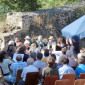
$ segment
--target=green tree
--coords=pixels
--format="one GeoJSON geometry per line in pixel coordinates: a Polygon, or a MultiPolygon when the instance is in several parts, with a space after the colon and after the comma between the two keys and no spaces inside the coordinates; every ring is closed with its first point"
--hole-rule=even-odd
{"type": "Polygon", "coordinates": [[[0,0],[0,5],[4,6],[8,6],[11,11],[13,10],[14,11],[22,11],[20,12],[29,11],[33,11],[39,8],[41,6],[39,5],[37,0],[0,0]]]}

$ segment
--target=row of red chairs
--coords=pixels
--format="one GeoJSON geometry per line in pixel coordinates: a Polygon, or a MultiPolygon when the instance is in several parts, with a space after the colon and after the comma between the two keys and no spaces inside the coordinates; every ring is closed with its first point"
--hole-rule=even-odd
{"type": "Polygon", "coordinates": [[[75,74],[65,74],[65,75],[64,74],[62,80],[58,80],[59,79],[59,76],[58,75],[50,75],[45,77],[45,80],[44,80],[44,85],[68,85],[68,84],[67,84],[69,82],[69,85],[77,85],[77,83],[78,83],[78,85],[84,85],[85,82],[85,73],[80,74],[80,79],[79,80],[76,80],[76,77],[75,74]],[[63,82],[65,83],[63,84],[63,82]],[[60,83],[58,84],[58,83],[60,83]],[[83,83],[81,84],[81,83],[83,83]],[[82,80],[81,79],[82,79],[82,80]],[[55,82],[56,81],[56,82],[55,82]],[[67,83],[66,83],[67,82],[67,83]],[[74,82],[75,82],[75,83],[74,82]],[[79,82],[79,83],[78,82],[79,82]]]}
{"type": "MultiPolygon", "coordinates": [[[[79,82],[78,80],[75,81],[76,77],[75,77],[75,74],[65,74],[65,75],[64,74],[62,80],[59,80],[59,76],[58,75],[49,75],[45,77],[45,80],[44,80],[44,85],[54,85],[55,84],[55,85],[58,85],[58,84],[55,83],[55,80],[56,82],[63,82],[65,80],[65,82],[69,82],[69,85],[77,85],[76,83],[74,84],[74,82],[79,82]],[[68,81],[67,79],[69,79],[68,81]],[[66,80],[65,79],[66,79],[66,80]]],[[[30,72],[30,73],[27,73],[27,75],[26,75],[26,81],[25,81],[25,85],[37,85],[39,81],[39,72],[30,72]]],[[[19,80],[21,80],[21,73],[22,73],[22,70],[18,70],[18,72],[17,72],[16,82],[15,85],[17,85],[18,82],[19,82],[19,80]]],[[[85,79],[85,73],[82,74],[80,74],[80,79],[85,79]]],[[[63,85],[67,85],[67,84],[63,84],[63,85]]],[[[80,84],[80,85],[83,85],[83,84],[80,84]]],[[[61,85],[60,83],[59,85],[61,85]]],[[[83,81],[83,80],[82,81],[83,81]]],[[[79,85],[79,84],[78,84],[79,85]]]]}
{"type": "MultiPolygon", "coordinates": [[[[73,84],[71,84],[69,79],[64,79],[62,80],[56,80],[54,85],[71,85],[73,84]]],[[[78,79],[80,80],[75,80],[73,85],[81,85],[85,85],[85,79],[78,79]]]]}
{"type": "MultiPolygon", "coordinates": [[[[37,85],[39,81],[39,72],[30,72],[26,74],[26,76],[25,85],[37,85]]],[[[21,76],[22,70],[18,70],[16,80],[15,85],[17,85],[18,82],[22,79],[21,76]]]]}

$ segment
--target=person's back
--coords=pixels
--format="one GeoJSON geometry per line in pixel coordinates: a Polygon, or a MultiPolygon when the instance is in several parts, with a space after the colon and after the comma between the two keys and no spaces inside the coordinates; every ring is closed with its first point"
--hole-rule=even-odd
{"type": "Polygon", "coordinates": [[[25,53],[26,49],[26,47],[25,46],[21,46],[19,49],[18,53],[16,54],[23,54],[24,55],[23,60],[23,62],[26,62],[29,57],[29,55],[25,53]]]}
{"type": "Polygon", "coordinates": [[[35,61],[33,65],[38,68],[42,68],[46,66],[47,64],[39,60],[35,61]]]}
{"type": "Polygon", "coordinates": [[[85,56],[82,55],[79,59],[78,57],[78,62],[79,64],[77,68],[75,70],[76,75],[79,79],[80,73],[85,73],[85,56]]]}
{"type": "Polygon", "coordinates": [[[41,61],[42,57],[43,57],[42,53],[38,52],[37,55],[37,61],[35,61],[33,65],[38,68],[41,68],[46,67],[46,63],[41,61]]]}
{"type": "Polygon", "coordinates": [[[25,62],[20,61],[20,62],[11,63],[13,64],[10,66],[10,68],[12,71],[12,76],[14,79],[15,80],[16,79],[17,71],[21,69],[22,69],[27,66],[27,63],[25,62]]]}
{"type": "Polygon", "coordinates": [[[58,70],[54,65],[55,63],[55,59],[53,57],[49,57],[47,61],[48,67],[44,68],[42,71],[42,79],[45,79],[45,76],[50,75],[59,75],[58,70]]]}
{"type": "Polygon", "coordinates": [[[27,61],[28,66],[23,69],[21,76],[23,78],[23,82],[25,82],[26,74],[29,72],[39,72],[38,69],[39,68],[37,68],[33,65],[34,61],[34,59],[32,58],[28,58],[27,61]]]}
{"type": "Polygon", "coordinates": [[[74,69],[68,65],[69,61],[69,59],[67,58],[63,58],[62,63],[63,65],[64,66],[59,69],[59,75],[61,80],[63,76],[65,74],[70,74],[75,73],[74,69]]]}
{"type": "Polygon", "coordinates": [[[2,69],[3,75],[5,75],[5,76],[9,74],[10,73],[9,66],[10,64],[11,66],[12,61],[8,59],[5,59],[6,55],[5,51],[2,51],[0,54],[0,66],[2,69]]]}
{"type": "Polygon", "coordinates": [[[42,58],[42,62],[48,63],[47,62],[48,57],[49,59],[49,51],[50,50],[46,49],[45,48],[44,55],[46,57],[42,58]]]}
{"type": "Polygon", "coordinates": [[[12,75],[9,75],[4,78],[9,82],[14,83],[15,83],[16,78],[17,74],[17,71],[21,69],[22,69],[27,66],[27,63],[26,62],[22,62],[22,58],[19,54],[16,58],[17,62],[12,63],[10,67],[11,72],[12,70],[12,75]]]}
{"type": "Polygon", "coordinates": [[[50,75],[58,75],[58,69],[55,68],[55,66],[51,66],[53,67],[48,67],[44,68],[42,73],[42,75],[44,71],[45,75],[45,76],[50,75]]]}
{"type": "Polygon", "coordinates": [[[8,66],[13,62],[11,60],[7,59],[3,59],[3,62],[1,63],[0,64],[1,67],[4,75],[9,73],[10,71],[9,72],[9,67],[8,66]]]}
{"type": "Polygon", "coordinates": [[[78,65],[77,60],[76,62],[73,56],[72,57],[72,53],[69,49],[68,51],[67,49],[66,54],[69,60],[69,65],[72,67],[76,67],[78,65]]]}

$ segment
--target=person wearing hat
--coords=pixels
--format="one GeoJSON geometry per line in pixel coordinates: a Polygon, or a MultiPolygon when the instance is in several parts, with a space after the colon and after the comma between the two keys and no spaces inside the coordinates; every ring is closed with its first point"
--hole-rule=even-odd
{"type": "Polygon", "coordinates": [[[51,36],[47,39],[49,39],[49,41],[47,44],[47,48],[49,45],[51,49],[52,47],[52,45],[56,44],[54,41],[54,40],[53,36],[51,36]]]}
{"type": "Polygon", "coordinates": [[[25,39],[24,45],[25,43],[26,42],[30,42],[30,46],[31,44],[30,37],[28,36],[26,36],[25,39]]]}

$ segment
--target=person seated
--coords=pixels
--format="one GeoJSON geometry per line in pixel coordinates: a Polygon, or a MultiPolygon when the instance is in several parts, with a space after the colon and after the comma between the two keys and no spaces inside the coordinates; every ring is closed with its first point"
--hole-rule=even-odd
{"type": "Polygon", "coordinates": [[[17,48],[21,47],[22,45],[23,47],[23,43],[22,42],[18,42],[17,44],[17,48]]]}
{"type": "Polygon", "coordinates": [[[37,55],[37,61],[35,61],[33,65],[38,68],[43,68],[47,66],[47,64],[46,63],[41,61],[42,57],[43,57],[42,53],[38,52],[37,55]]]}
{"type": "Polygon", "coordinates": [[[71,50],[67,50],[66,53],[67,56],[69,60],[69,65],[72,67],[77,67],[78,63],[77,63],[72,55],[72,54],[71,50]]]}
{"type": "Polygon", "coordinates": [[[32,58],[28,58],[27,60],[27,64],[28,66],[23,69],[21,76],[22,80],[19,81],[18,85],[24,85],[26,77],[26,74],[29,72],[39,72],[38,68],[37,68],[33,65],[34,61],[34,59],[32,58]]]}
{"type": "Polygon", "coordinates": [[[64,47],[63,38],[58,38],[57,44],[56,47],[56,51],[61,51],[61,48],[64,47]]]}
{"type": "Polygon", "coordinates": [[[11,57],[12,60],[13,58],[13,56],[16,51],[16,46],[14,45],[9,45],[7,49],[7,56],[11,57]]]}
{"type": "Polygon", "coordinates": [[[57,68],[60,68],[61,67],[62,61],[63,58],[66,57],[67,57],[66,54],[66,47],[64,47],[60,50],[62,51],[61,55],[57,56],[57,64],[59,65],[61,66],[57,68]]]}
{"type": "Polygon", "coordinates": [[[28,53],[30,48],[30,42],[29,41],[25,41],[24,45],[26,48],[26,53],[28,53]]]}
{"type": "Polygon", "coordinates": [[[44,50],[44,56],[46,57],[42,58],[42,62],[48,63],[47,62],[48,57],[49,59],[49,50],[47,49],[44,50]]]}
{"type": "MultiPolygon", "coordinates": [[[[56,55],[55,54],[51,54],[51,58],[52,56],[55,60],[56,61],[56,55]]],[[[57,67],[57,63],[55,61],[55,65],[53,66],[57,67]]]]}
{"type": "Polygon", "coordinates": [[[8,43],[8,47],[10,45],[15,45],[15,42],[12,40],[11,39],[8,43]]]}
{"type": "Polygon", "coordinates": [[[14,38],[14,43],[17,48],[18,41],[19,43],[20,41],[21,40],[17,37],[14,38]]]}
{"type": "Polygon", "coordinates": [[[42,73],[42,77],[41,82],[44,83],[44,80],[47,75],[59,75],[58,69],[54,66],[55,62],[55,59],[53,57],[49,57],[47,60],[47,64],[48,66],[44,68],[43,67],[42,73]]]}
{"type": "Polygon", "coordinates": [[[52,48],[52,45],[56,45],[56,42],[55,44],[53,36],[51,36],[47,39],[49,39],[49,42],[47,44],[48,49],[52,48]]]}
{"type": "Polygon", "coordinates": [[[16,58],[17,62],[12,63],[10,67],[10,69],[12,72],[12,74],[4,77],[4,79],[8,82],[15,83],[16,78],[17,74],[17,71],[21,69],[22,69],[27,66],[27,63],[26,62],[22,62],[22,58],[19,54],[16,58]]]}
{"type": "Polygon", "coordinates": [[[39,52],[39,50],[36,45],[36,43],[32,43],[30,47],[30,48],[29,52],[32,53],[30,52],[35,52],[35,53],[39,52]]]}
{"type": "Polygon", "coordinates": [[[42,35],[39,35],[38,38],[37,43],[38,47],[41,47],[41,49],[45,46],[43,41],[42,40],[42,35]]]}
{"type": "Polygon", "coordinates": [[[31,42],[31,40],[29,36],[26,36],[25,39],[24,44],[27,42],[29,42],[29,47],[32,43],[31,42]]]}
{"type": "MultiPolygon", "coordinates": [[[[29,57],[28,53],[27,55],[26,52],[26,47],[25,46],[21,46],[18,50],[18,52],[16,54],[24,55],[22,60],[24,61],[22,62],[26,62],[29,57]]],[[[16,59],[14,57],[16,56],[13,56],[13,59],[16,59]]]]}
{"type": "Polygon", "coordinates": [[[75,72],[73,68],[68,65],[69,63],[69,59],[66,57],[65,56],[62,60],[63,68],[62,66],[59,70],[59,75],[61,80],[63,76],[65,74],[75,74],[75,72]]]}
{"type": "Polygon", "coordinates": [[[76,67],[75,72],[78,79],[80,75],[80,73],[85,73],[85,56],[81,55],[82,56],[78,57],[78,64],[79,64],[77,68],[76,67]]]}
{"type": "Polygon", "coordinates": [[[0,66],[2,69],[3,74],[4,76],[9,75],[10,72],[9,67],[12,63],[12,61],[8,59],[6,59],[6,52],[5,51],[1,51],[0,56],[0,66]]]}

